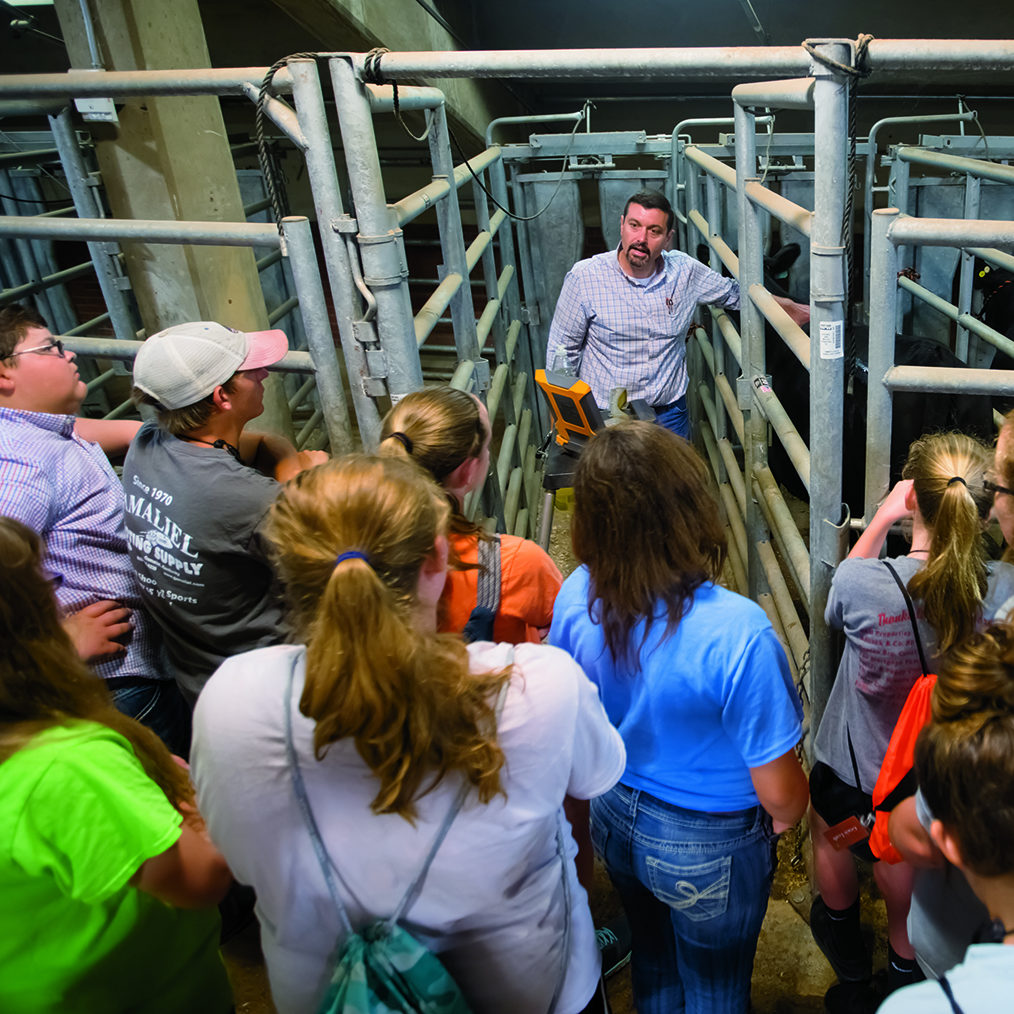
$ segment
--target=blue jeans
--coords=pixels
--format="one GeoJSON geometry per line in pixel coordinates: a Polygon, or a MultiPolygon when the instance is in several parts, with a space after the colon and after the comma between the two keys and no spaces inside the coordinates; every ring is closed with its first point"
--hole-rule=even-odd
{"type": "Polygon", "coordinates": [[[118,710],[142,723],[156,733],[172,752],[188,760],[191,736],[191,713],[174,680],[147,679],[140,677],[113,677],[106,681],[115,706],[118,710]]]}
{"type": "Polygon", "coordinates": [[[685,394],[676,401],[666,406],[656,407],[656,423],[688,440],[691,438],[690,416],[687,407],[687,398],[685,394]]]}
{"type": "Polygon", "coordinates": [[[721,814],[687,810],[621,784],[591,802],[592,838],[624,906],[632,934],[632,977],[635,1005],[639,1014],[745,1014],[749,1009],[751,977],[756,944],[765,913],[773,874],[775,841],[769,817],[761,807],[721,814]]]}

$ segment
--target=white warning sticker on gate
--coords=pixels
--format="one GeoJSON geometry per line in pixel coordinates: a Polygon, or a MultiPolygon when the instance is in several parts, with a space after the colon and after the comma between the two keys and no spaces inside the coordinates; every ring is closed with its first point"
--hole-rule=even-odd
{"type": "Polygon", "coordinates": [[[819,328],[819,346],[821,359],[838,359],[844,357],[844,321],[829,321],[820,323],[819,328]]]}

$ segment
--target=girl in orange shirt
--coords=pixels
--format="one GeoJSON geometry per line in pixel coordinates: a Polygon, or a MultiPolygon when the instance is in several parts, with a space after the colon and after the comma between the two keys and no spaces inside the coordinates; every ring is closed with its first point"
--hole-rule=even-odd
{"type": "MultiPolygon", "coordinates": [[[[446,493],[452,508],[449,542],[456,565],[449,571],[440,607],[439,624],[441,632],[462,632],[477,604],[480,542],[490,542],[494,538],[462,514],[465,495],[483,486],[489,469],[491,430],[486,406],[472,395],[450,387],[434,387],[414,392],[402,398],[384,419],[379,454],[383,456],[408,456],[433,476],[446,493]]],[[[499,642],[539,642],[549,630],[554,602],[562,582],[561,573],[547,554],[532,541],[512,535],[500,535],[500,604],[494,619],[492,640],[499,642]]]]}

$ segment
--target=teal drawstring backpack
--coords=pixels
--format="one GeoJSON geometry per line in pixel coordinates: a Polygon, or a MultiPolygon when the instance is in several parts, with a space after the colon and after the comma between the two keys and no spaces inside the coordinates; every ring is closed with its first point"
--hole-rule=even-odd
{"type": "MultiPolygon", "coordinates": [[[[417,898],[433,860],[471,787],[463,783],[433,842],[421,868],[392,915],[375,921],[356,933],[338,893],[333,865],[322,842],[308,798],[293,740],[292,727],[292,704],[294,672],[290,672],[285,702],[286,748],[294,790],[345,937],[328,987],[317,1014],[472,1014],[463,994],[438,958],[398,923],[417,898]]],[[[505,684],[495,707],[498,721],[509,684],[505,684]]],[[[568,890],[565,940],[570,937],[568,890]]],[[[562,974],[551,1009],[555,1007],[562,983],[562,974]]],[[[562,835],[558,828],[558,850],[562,853],[562,835]]],[[[564,944],[564,963],[569,948],[564,944]]],[[[513,648],[507,662],[512,664],[513,648]]]]}

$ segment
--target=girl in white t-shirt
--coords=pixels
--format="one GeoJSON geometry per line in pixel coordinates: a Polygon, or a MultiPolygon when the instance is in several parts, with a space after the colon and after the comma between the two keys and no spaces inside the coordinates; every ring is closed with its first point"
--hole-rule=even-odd
{"type": "Polygon", "coordinates": [[[590,1007],[599,977],[599,960],[587,899],[574,874],[572,839],[560,812],[565,794],[586,800],[611,788],[623,771],[625,752],[589,681],[569,656],[548,646],[479,643],[466,647],[458,636],[437,633],[437,608],[447,571],[449,505],[439,489],[410,461],[351,455],[308,472],[286,486],[268,517],[268,535],[301,645],[264,648],[228,660],[211,679],[197,703],[192,758],[195,782],[212,837],[241,881],[254,887],[272,993],[281,1014],[316,1011],[345,934],[296,799],[287,751],[287,707],[291,713],[291,739],[320,837],[336,875],[336,890],[355,930],[392,914],[417,874],[463,783],[471,787],[401,924],[440,957],[476,1014],[576,1013],[590,1007]]]}

